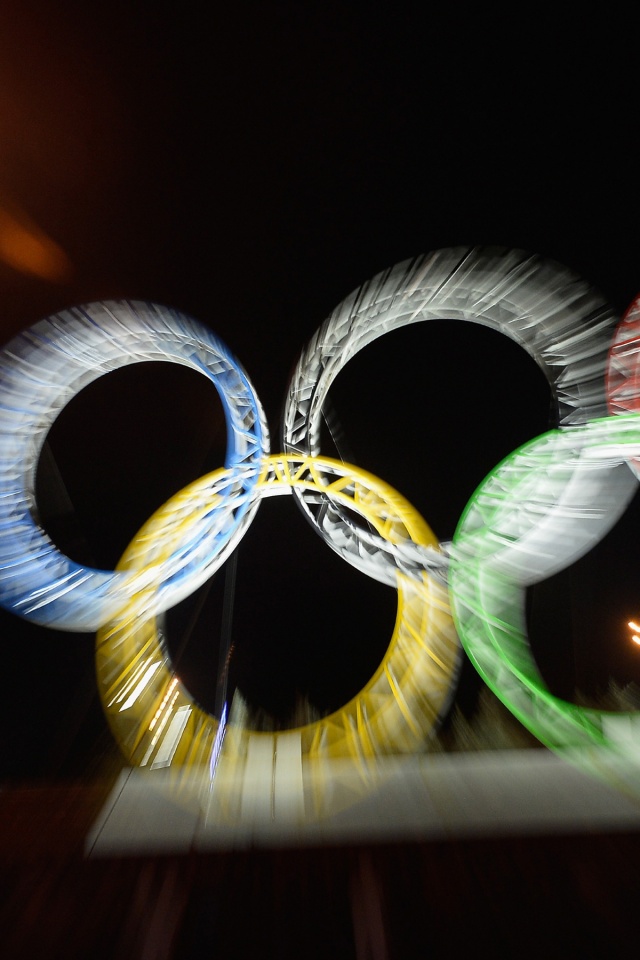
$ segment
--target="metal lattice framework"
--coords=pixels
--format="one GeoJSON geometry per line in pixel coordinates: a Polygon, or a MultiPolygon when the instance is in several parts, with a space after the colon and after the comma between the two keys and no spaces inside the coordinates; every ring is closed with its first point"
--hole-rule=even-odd
{"type": "Polygon", "coordinates": [[[524,591],[580,557],[612,527],[635,492],[640,443],[640,299],[614,333],[615,313],[592,287],[564,267],[517,250],[453,248],[396,265],[351,294],[322,325],[302,353],[291,382],[282,427],[284,454],[268,457],[268,433],[262,409],[247,376],[220,340],[187,316],[150,304],[120,301],[92,304],[53,316],[13,339],[0,355],[0,604],[34,622],[79,630],[98,628],[96,651],[99,689],[112,730],[129,761],[146,769],[166,767],[212,773],[221,757],[240,765],[257,745],[275,753],[295,740],[303,759],[346,758],[360,764],[380,755],[416,749],[435,728],[451,701],[460,664],[460,648],[449,609],[450,596],[462,645],[488,684],[534,734],[556,751],[638,795],[640,767],[629,748],[631,716],[586,710],[558,700],[547,690],[528,646],[524,614],[524,591]],[[264,497],[290,493],[330,548],[367,575],[398,590],[398,617],[389,648],[373,678],[351,702],[321,721],[270,738],[220,722],[200,708],[173,672],[158,616],[213,575],[239,541],[264,497]],[[442,550],[424,521],[397,491],[356,467],[319,456],[321,412],[332,383],[351,357],[389,330],[430,319],[465,320],[485,325],[519,342],[545,373],[556,403],[558,427],[516,451],[487,477],[465,510],[450,550],[442,550]],[[127,363],[162,359],[189,365],[210,378],[221,396],[230,433],[225,467],[180,491],[145,524],[113,573],[76,565],[58,551],[38,524],[34,490],[35,465],[50,424],[71,396],[98,376],[127,363]]]}

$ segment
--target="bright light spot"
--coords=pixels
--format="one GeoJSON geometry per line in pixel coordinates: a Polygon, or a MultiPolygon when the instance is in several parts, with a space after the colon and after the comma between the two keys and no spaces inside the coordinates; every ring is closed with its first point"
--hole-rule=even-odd
{"type": "Polygon", "coordinates": [[[140,694],[150,681],[155,673],[162,664],[158,661],[150,666],[125,702],[120,708],[119,713],[129,708],[136,701],[140,694]]]}
{"type": "Polygon", "coordinates": [[[149,726],[149,730],[153,730],[175,686],[178,682],[178,678],[174,677],[170,684],[166,693],[149,726]]]}

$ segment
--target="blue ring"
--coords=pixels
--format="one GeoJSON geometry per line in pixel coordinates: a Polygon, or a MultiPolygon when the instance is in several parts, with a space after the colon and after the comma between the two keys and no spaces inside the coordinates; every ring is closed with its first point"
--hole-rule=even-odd
{"type": "MultiPolygon", "coordinates": [[[[150,303],[123,300],[98,302],[65,310],[39,322],[13,338],[0,353],[0,606],[36,624],[73,631],[94,631],[120,610],[132,589],[130,573],[98,570],[73,562],[56,547],[36,519],[35,477],[38,459],[51,424],[72,397],[102,375],[134,362],[164,360],[191,367],[209,378],[222,399],[228,434],[225,468],[238,470],[240,486],[250,493],[258,478],[257,466],[270,447],[265,415],[249,378],[224,343],[201,324],[182,313],[150,303]]],[[[190,557],[202,547],[202,537],[191,544],[176,574],[175,561],[162,582],[160,613],[175,603],[174,596],[185,596],[184,580],[191,577],[190,557]]],[[[218,552],[251,514],[252,496],[246,496],[234,517],[232,528],[213,548],[218,552]]]]}

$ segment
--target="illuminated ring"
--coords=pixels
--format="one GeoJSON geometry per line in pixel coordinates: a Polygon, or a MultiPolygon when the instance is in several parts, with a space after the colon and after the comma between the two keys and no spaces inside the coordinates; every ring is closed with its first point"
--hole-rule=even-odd
{"type": "MultiPolygon", "coordinates": [[[[209,378],[219,392],[229,433],[225,465],[233,470],[259,463],[268,446],[268,434],[264,414],[249,379],[225,345],[201,324],[179,312],[148,303],[127,301],[107,301],[65,310],[38,323],[11,340],[0,354],[0,605],[36,624],[78,631],[94,631],[126,603],[131,595],[145,585],[144,577],[157,588],[154,597],[157,612],[168,608],[194,589],[203,560],[213,549],[206,520],[184,540],[178,539],[164,561],[137,577],[121,572],[96,570],[76,563],[61,553],[38,523],[34,484],[38,459],[50,425],[71,398],[94,379],[123,366],[140,361],[170,361],[190,367],[209,378]]],[[[244,496],[227,530],[217,530],[216,550],[238,537],[251,518],[250,499],[244,496]]],[[[245,471],[235,485],[240,492],[255,485],[258,471],[245,471]]]]}
{"type": "MultiPolygon", "coordinates": [[[[609,353],[606,377],[606,389],[609,413],[614,414],[623,414],[633,412],[640,412],[640,295],[631,304],[615,330],[609,353]]],[[[630,468],[640,477],[640,460],[634,459],[630,461],[630,468]]]]}
{"type": "MultiPolygon", "coordinates": [[[[420,582],[400,572],[394,577],[398,593],[398,613],[393,638],[379,667],[364,689],[343,708],[320,721],[298,728],[301,758],[349,757],[359,761],[385,753],[414,751],[449,707],[460,662],[461,650],[450,613],[447,590],[425,572],[420,582]]],[[[181,769],[213,770],[219,755],[223,725],[197,705],[175,675],[156,619],[138,615],[147,603],[144,597],[130,603],[113,622],[99,629],[96,642],[97,681],[102,704],[116,741],[130,764],[147,769],[173,765],[181,769]]],[[[418,513],[391,487],[360,469],[330,459],[280,455],[267,458],[253,496],[259,499],[303,488],[316,496],[321,494],[364,518],[381,536],[397,542],[404,537],[423,547],[436,542],[433,534],[418,513]]],[[[218,471],[191,484],[177,496],[196,511],[229,486],[229,472],[218,471]]],[[[174,509],[171,500],[148,521],[121,559],[118,570],[144,563],[138,543],[154,543],[156,526],[165,524],[164,513],[174,509]]],[[[270,736],[229,725],[225,730],[224,755],[241,763],[252,739],[270,736]]],[[[272,737],[275,750],[279,736],[290,736],[296,731],[285,731],[272,737]]]]}
{"type": "MultiPolygon", "coordinates": [[[[437,251],[422,258],[405,261],[378,275],[343,301],[317,331],[300,357],[290,385],[283,418],[283,450],[318,456],[322,407],[332,383],[351,357],[383,334],[403,326],[431,319],[456,319],[476,322],[508,335],[529,353],[546,375],[557,405],[560,426],[582,423],[607,414],[603,377],[615,314],[594,289],[563,266],[517,250],[452,248],[437,251]]],[[[296,499],[323,538],[330,543],[331,525],[320,526],[302,493],[296,499]]],[[[415,570],[421,569],[426,559],[414,550],[415,570]]],[[[356,559],[360,551],[356,542],[346,554],[356,559]]],[[[339,512],[333,525],[343,534],[339,512]]],[[[347,535],[357,539],[358,531],[347,531],[347,535]]],[[[403,569],[412,561],[405,556],[403,569]]],[[[447,561],[440,556],[441,567],[447,561]]]]}
{"type": "Polygon", "coordinates": [[[558,753],[637,797],[640,785],[636,743],[629,752],[629,733],[637,714],[621,714],[576,706],[552,695],[540,674],[528,643],[525,613],[526,589],[579,559],[613,527],[637,489],[637,481],[626,465],[629,458],[640,455],[640,415],[627,415],[599,419],[583,425],[546,433],[512,453],[484,480],[467,506],[453,538],[449,576],[452,608],[459,636],[469,658],[489,687],[539,740],[558,753]]]}

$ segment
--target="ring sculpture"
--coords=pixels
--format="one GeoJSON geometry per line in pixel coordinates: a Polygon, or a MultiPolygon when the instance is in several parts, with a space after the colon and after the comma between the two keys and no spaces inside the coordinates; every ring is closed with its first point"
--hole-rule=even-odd
{"type": "MultiPolygon", "coordinates": [[[[451,619],[446,591],[424,572],[419,579],[400,573],[393,579],[398,591],[398,614],[393,637],[382,663],[364,689],[338,712],[300,729],[302,756],[375,756],[390,750],[414,750],[450,697],[452,668],[458,659],[458,645],[451,619]]],[[[98,633],[96,650],[98,681],[111,727],[132,763],[142,766],[167,766],[168,754],[183,766],[202,766],[210,763],[218,731],[218,721],[199,707],[175,677],[155,618],[140,617],[137,598],[98,633]],[[187,733],[179,739],[173,735],[162,741],[162,732],[169,721],[187,733]],[[170,696],[173,711],[158,711],[158,704],[166,705],[170,696]]],[[[406,541],[425,546],[435,543],[433,534],[416,511],[395,490],[360,469],[326,458],[281,455],[265,458],[255,494],[260,498],[301,490],[339,502],[372,524],[392,552],[394,545],[406,541]]],[[[188,486],[176,497],[193,502],[214,501],[224,511],[223,498],[229,498],[228,471],[217,471],[188,486]]],[[[173,510],[172,499],[151,518],[121,560],[120,569],[140,560],[138,540],[153,546],[156,526],[164,526],[164,514],[173,510]]],[[[246,752],[249,739],[261,734],[231,729],[227,735],[236,754],[246,752]]]]}
{"type": "MultiPolygon", "coordinates": [[[[128,762],[149,769],[167,766],[212,771],[222,753],[241,761],[260,734],[233,728],[202,711],[175,675],[157,617],[213,575],[240,540],[263,498],[290,492],[317,533],[348,563],[398,591],[398,616],[391,643],[375,675],[356,698],[335,713],[298,731],[302,756],[363,758],[415,749],[432,732],[452,702],[463,647],[488,684],[538,737],[570,759],[586,747],[610,745],[615,718],[557,702],[544,686],[528,648],[522,612],[524,589],[580,557],[612,527],[637,489],[637,478],[627,465],[640,456],[640,429],[635,382],[637,329],[612,336],[617,317],[597,292],[566,268],[515,249],[445,249],[396,266],[371,280],[339,305],[304,348],[290,384],[282,424],[283,453],[271,458],[265,416],[248,377],[224,345],[194,320],[153,304],[119,301],[91,304],[54,315],[14,338],[0,354],[0,605],[37,623],[74,630],[96,630],[97,681],[108,721],[128,762]],[[441,549],[425,522],[400,494],[359,468],[320,456],[319,441],[322,407],[334,379],[352,356],[389,330],[434,318],[476,321],[510,336],[531,355],[546,375],[556,404],[558,428],[527,444],[491,473],[465,510],[449,550],[441,549]],[[127,549],[116,571],[96,571],[76,564],[58,552],[38,522],[33,482],[38,456],[50,424],[71,397],[89,381],[123,364],[160,359],[187,364],[212,379],[223,401],[229,438],[225,467],[177,492],[145,525],[127,549]]],[[[624,764],[611,759],[605,774],[620,781],[624,764]]]]}
{"type": "Polygon", "coordinates": [[[250,499],[243,495],[256,483],[261,458],[270,446],[265,417],[250,381],[224,344],[202,325],[180,313],[144,303],[102,302],[64,311],[38,323],[11,340],[0,354],[0,605],[38,624],[74,631],[94,631],[146,585],[153,582],[155,610],[168,609],[208,579],[237,542],[252,517],[250,499]],[[211,379],[222,399],[228,434],[226,465],[234,471],[230,482],[239,495],[239,506],[233,518],[226,516],[224,526],[212,513],[184,537],[179,516],[168,518],[164,529],[156,533],[170,541],[171,551],[160,541],[155,550],[167,553],[162,563],[154,562],[129,573],[98,571],[71,561],[56,548],[39,523],[35,492],[35,476],[39,456],[51,423],[75,394],[102,375],[131,363],[157,360],[178,363],[194,369],[211,379]],[[240,469],[254,464],[256,471],[240,469]]]}

